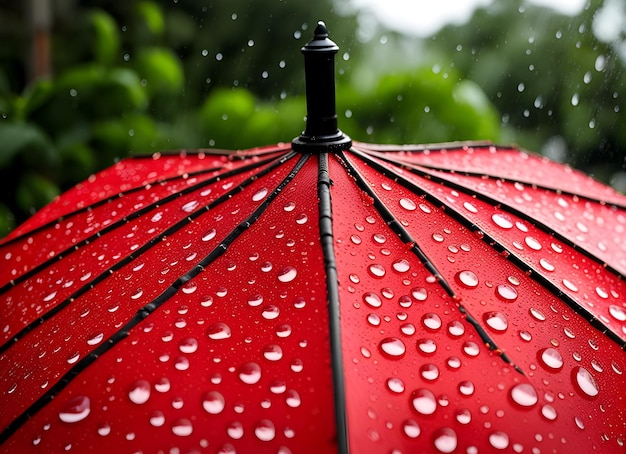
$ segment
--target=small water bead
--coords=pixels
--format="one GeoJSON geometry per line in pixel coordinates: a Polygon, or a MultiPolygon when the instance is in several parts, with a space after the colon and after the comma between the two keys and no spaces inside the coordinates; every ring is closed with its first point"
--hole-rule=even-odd
{"type": "Polygon", "coordinates": [[[542,245],[540,244],[538,240],[531,236],[527,236],[526,238],[525,236],[525,242],[528,247],[532,249],[537,251],[542,249],[542,245]]]}
{"type": "Polygon", "coordinates": [[[458,443],[457,436],[454,430],[450,428],[441,428],[435,432],[433,441],[436,449],[443,453],[450,453],[456,450],[457,444],[458,443]]]}
{"type": "Polygon", "coordinates": [[[59,413],[59,419],[66,423],[75,423],[84,420],[89,415],[91,410],[90,403],[90,399],[86,396],[76,396],[71,399],[64,405],[59,413]]]}
{"type": "Polygon", "coordinates": [[[393,269],[399,273],[403,273],[407,272],[410,268],[410,264],[408,260],[404,259],[399,259],[401,260],[394,261],[392,265],[393,269]]]}
{"type": "Polygon", "coordinates": [[[420,435],[421,431],[420,427],[416,421],[411,419],[403,421],[402,426],[403,433],[409,438],[414,439],[420,435]]]}
{"type": "Polygon", "coordinates": [[[294,390],[289,390],[286,394],[285,401],[288,406],[292,408],[296,408],[300,406],[301,404],[301,400],[300,396],[298,392],[294,390]]]}
{"type": "Polygon", "coordinates": [[[260,294],[256,294],[249,297],[247,302],[249,306],[254,307],[256,307],[262,304],[264,300],[264,297],[260,294]]]}
{"type": "Polygon", "coordinates": [[[408,308],[412,306],[412,299],[407,295],[403,295],[398,299],[399,305],[403,308],[408,308]]]}
{"type": "Polygon", "coordinates": [[[434,233],[432,236],[435,241],[440,243],[444,241],[444,236],[438,233],[434,233]]]}
{"type": "Polygon", "coordinates": [[[386,380],[387,387],[391,392],[399,394],[403,392],[404,392],[405,388],[404,382],[399,378],[397,377],[392,377],[386,380]]]}
{"type": "Polygon", "coordinates": [[[529,342],[532,340],[532,336],[531,333],[525,330],[520,330],[519,333],[518,333],[521,339],[527,342],[529,342]]]}
{"type": "Polygon", "coordinates": [[[406,351],[406,347],[401,339],[389,337],[382,340],[379,345],[380,350],[389,358],[393,359],[397,359],[403,356],[406,351]]]}
{"type": "Polygon", "coordinates": [[[296,278],[297,274],[297,270],[292,266],[287,266],[282,269],[278,275],[278,280],[281,282],[285,283],[293,281],[296,278]]]}
{"type": "Polygon", "coordinates": [[[495,224],[504,229],[509,229],[513,228],[513,222],[509,219],[507,215],[499,213],[497,213],[492,215],[492,219],[495,224]]]}
{"type": "Polygon", "coordinates": [[[170,380],[165,377],[163,377],[159,379],[154,383],[154,387],[157,392],[164,393],[169,391],[171,387],[171,385],[170,380]]]}
{"type": "Polygon", "coordinates": [[[429,381],[434,381],[439,377],[440,373],[438,368],[435,364],[427,363],[420,366],[420,374],[423,379],[429,381]]]}
{"type": "Polygon", "coordinates": [[[464,202],[463,207],[468,211],[475,214],[476,212],[477,214],[478,210],[472,203],[468,202],[464,202]]]}
{"type": "Polygon", "coordinates": [[[421,340],[417,341],[417,346],[419,350],[423,353],[428,355],[432,354],[436,351],[437,347],[437,346],[434,340],[430,339],[419,339],[421,340]]]}
{"type": "Polygon", "coordinates": [[[143,404],[149,400],[151,393],[151,388],[149,383],[145,380],[136,380],[131,386],[128,392],[128,396],[131,401],[136,404],[143,404]]]}
{"type": "Polygon", "coordinates": [[[488,438],[490,444],[493,448],[501,450],[506,449],[509,445],[509,436],[505,432],[497,431],[490,434],[488,438]]]}
{"type": "Polygon", "coordinates": [[[218,322],[210,326],[207,330],[207,334],[209,338],[216,340],[221,340],[226,339],[231,337],[231,328],[224,323],[218,322]]]}
{"type": "Polygon", "coordinates": [[[262,373],[261,368],[258,364],[253,362],[249,362],[242,365],[239,369],[238,375],[240,379],[243,383],[250,384],[254,384],[258,383],[261,378],[262,373]]]}
{"type": "Polygon", "coordinates": [[[401,198],[399,202],[400,206],[408,211],[412,211],[416,210],[417,206],[416,204],[413,200],[406,198],[401,198]]]}
{"type": "Polygon", "coordinates": [[[452,369],[458,369],[460,368],[462,363],[461,362],[460,358],[459,358],[455,356],[452,356],[447,359],[446,364],[452,369]]]}
{"type": "Polygon", "coordinates": [[[378,234],[374,234],[372,237],[375,242],[379,244],[383,244],[386,242],[386,238],[383,234],[377,233],[378,234]]]}
{"type": "Polygon", "coordinates": [[[552,348],[546,348],[540,352],[540,363],[545,366],[549,370],[555,371],[560,370],[563,366],[564,362],[562,357],[560,353],[556,349],[552,348]]]}
{"type": "Polygon", "coordinates": [[[597,384],[595,380],[589,371],[583,367],[578,366],[573,370],[572,374],[575,380],[574,381],[580,391],[582,391],[586,396],[591,397],[596,397],[599,393],[599,389],[597,384]]]}
{"type": "Polygon", "coordinates": [[[282,380],[275,380],[271,383],[269,388],[272,393],[277,394],[281,394],[285,392],[286,390],[286,382],[282,380]]]}
{"type": "Polygon", "coordinates": [[[456,416],[456,420],[461,424],[465,425],[470,423],[472,418],[471,412],[467,409],[461,409],[457,411],[456,416]]]}
{"type": "Polygon", "coordinates": [[[428,313],[423,315],[422,320],[422,324],[428,329],[435,331],[441,328],[442,324],[441,318],[436,314],[432,313],[428,313]]]}
{"type": "Polygon", "coordinates": [[[460,321],[456,320],[449,322],[447,326],[448,332],[451,336],[455,337],[459,337],[463,335],[465,333],[465,329],[464,325],[460,321]]]}
{"type": "Polygon", "coordinates": [[[510,390],[510,395],[514,402],[523,407],[531,407],[535,405],[538,401],[538,397],[535,388],[531,385],[527,383],[523,383],[515,386],[510,390]]]}
{"type": "Polygon", "coordinates": [[[401,325],[400,329],[403,334],[409,336],[415,334],[416,330],[415,326],[411,323],[407,323],[402,325],[401,325]]]}
{"type": "Polygon", "coordinates": [[[264,441],[270,441],[274,439],[276,434],[275,427],[271,421],[266,419],[262,419],[262,420],[258,422],[256,426],[254,431],[255,435],[259,440],[264,441]]]}
{"type": "Polygon", "coordinates": [[[101,331],[97,333],[93,333],[89,335],[87,340],[87,344],[93,346],[93,345],[97,345],[99,343],[103,340],[104,335],[101,331]]]}
{"type": "Polygon", "coordinates": [[[529,312],[533,317],[534,318],[539,321],[545,321],[546,319],[546,317],[544,313],[538,309],[534,308],[530,308],[529,311],[529,312]]]}
{"type": "Polygon", "coordinates": [[[567,279],[563,279],[562,282],[564,286],[573,292],[578,292],[578,287],[573,283],[567,279]]]}
{"type": "Polygon", "coordinates": [[[381,307],[382,305],[382,301],[378,295],[372,292],[368,292],[363,295],[363,299],[365,303],[372,307],[377,308],[381,307]]]}
{"type": "Polygon", "coordinates": [[[609,310],[610,315],[614,318],[619,321],[626,321],[626,310],[622,307],[615,305],[610,305],[609,310]]]}
{"type": "Polygon", "coordinates": [[[411,396],[411,402],[414,409],[419,413],[423,415],[429,415],[433,414],[436,410],[437,406],[437,401],[434,394],[430,390],[426,389],[418,389],[413,392],[411,396]]]}
{"type": "Polygon", "coordinates": [[[192,422],[188,419],[184,418],[180,418],[175,420],[172,424],[171,429],[175,435],[180,436],[186,437],[191,435],[193,431],[193,427],[192,422]]]}
{"type": "Polygon", "coordinates": [[[252,196],[252,201],[257,202],[258,202],[265,198],[268,193],[269,192],[267,188],[263,188],[258,191],[252,196]]]}
{"type": "Polygon", "coordinates": [[[97,429],[97,433],[101,436],[108,436],[111,432],[111,425],[107,423],[102,423],[98,425],[97,429]]]}
{"type": "Polygon", "coordinates": [[[303,362],[299,359],[294,359],[296,360],[293,360],[290,366],[291,370],[294,372],[298,373],[302,371],[304,366],[303,362]]]}
{"type": "Polygon", "coordinates": [[[149,420],[150,424],[155,427],[160,427],[164,425],[165,421],[165,416],[163,412],[159,411],[153,411],[150,415],[149,420]]]}
{"type": "Polygon", "coordinates": [[[185,357],[179,357],[175,359],[174,363],[174,367],[178,370],[183,371],[189,369],[190,365],[190,364],[189,360],[185,357]]]}
{"type": "MultiPolygon", "coordinates": [[[[244,433],[243,425],[239,422],[235,421],[230,423],[227,427],[226,431],[229,437],[236,440],[242,438],[244,433]]],[[[231,452],[235,453],[234,448],[231,452]]]]}
{"type": "Polygon", "coordinates": [[[488,312],[483,315],[483,317],[486,323],[489,327],[495,331],[499,332],[503,332],[507,330],[508,326],[508,320],[504,313],[498,312],[488,312]]]}
{"type": "Polygon", "coordinates": [[[474,288],[478,286],[479,280],[477,276],[474,272],[467,270],[459,272],[456,276],[458,282],[467,288],[474,288]]]}
{"type": "Polygon", "coordinates": [[[372,276],[377,278],[381,278],[385,276],[386,272],[386,271],[383,265],[379,264],[373,264],[368,267],[369,272],[372,276]]]}

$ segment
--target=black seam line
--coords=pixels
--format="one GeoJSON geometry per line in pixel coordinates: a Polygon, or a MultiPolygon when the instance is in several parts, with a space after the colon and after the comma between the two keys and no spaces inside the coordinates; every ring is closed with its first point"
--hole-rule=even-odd
{"type": "MultiPolygon", "coordinates": [[[[592,253],[576,244],[561,234],[555,231],[545,224],[521,211],[509,204],[495,199],[485,194],[472,192],[470,188],[454,182],[437,175],[421,170],[417,167],[401,163],[403,168],[414,174],[440,184],[447,187],[458,190],[493,206],[503,207],[507,211],[522,219],[527,221],[545,233],[552,236],[568,246],[589,258],[617,276],[621,280],[626,280],[626,277],[621,272],[609,265],[592,253]]],[[[394,178],[400,178],[406,182],[403,186],[409,189],[414,184],[407,181],[405,177],[395,172],[388,169],[389,172],[393,172],[394,178]]],[[[607,206],[621,207],[617,205],[608,204],[592,199],[586,199],[607,206]]],[[[438,205],[441,201],[434,196],[430,201],[435,200],[438,205]]],[[[574,193],[570,195],[585,199],[585,197],[574,193]]],[[[391,160],[385,159],[385,162],[398,165],[391,160]]],[[[548,191],[557,192],[555,189],[545,188],[548,191]]],[[[514,183],[514,180],[500,180],[514,183]]],[[[363,152],[358,151],[360,156],[363,156],[363,152]]],[[[479,226],[473,226],[478,230],[479,226]]]]}
{"type": "MultiPolygon", "coordinates": [[[[110,232],[145,214],[177,199],[184,195],[221,180],[247,171],[258,167],[272,161],[270,158],[269,160],[259,162],[238,168],[185,188],[158,201],[145,206],[135,211],[113,223],[104,227],[94,234],[69,247],[52,257],[0,287],[0,295],[9,289],[22,282],[54,263],[110,232]]],[[[92,205],[87,209],[92,209],[97,206],[114,201],[123,195],[142,190],[146,190],[145,187],[141,186],[102,201],[97,202],[97,204],[92,205]]],[[[41,229],[45,228],[62,220],[68,218],[65,216],[41,227],[41,229]]],[[[283,155],[280,159],[276,160],[275,163],[282,164],[290,155],[283,155]]],[[[177,177],[165,180],[160,180],[156,184],[180,178],[181,177],[177,177]]],[[[33,233],[32,231],[19,236],[16,240],[33,233]]],[[[86,211],[82,209],[72,213],[71,215],[86,211]]],[[[206,172],[213,171],[219,169],[211,169],[206,172]]],[[[259,176],[264,175],[261,172],[259,176]]]]}
{"type": "MultiPolygon", "coordinates": [[[[100,206],[114,201],[126,195],[145,190],[145,185],[141,185],[118,193],[110,197],[94,202],[94,203],[67,213],[49,222],[38,227],[23,233],[1,244],[0,246],[9,245],[22,239],[27,236],[37,233],[58,223],[74,216],[94,209],[100,206]]],[[[175,194],[166,197],[142,209],[149,208],[163,203],[174,199],[180,196],[224,178],[239,174],[269,162],[270,162],[276,157],[267,159],[226,172],[215,177],[192,186],[183,189],[175,194]]],[[[146,184],[153,186],[201,175],[220,170],[220,167],[210,167],[212,168],[202,169],[196,171],[170,177],[155,180],[146,184]]]]}
{"type": "MultiPolygon", "coordinates": [[[[397,172],[383,166],[366,155],[359,153],[362,158],[368,162],[371,166],[407,189],[418,195],[422,195],[435,206],[440,206],[446,210],[447,215],[456,220],[471,231],[481,231],[483,235],[482,240],[491,247],[506,257],[512,263],[536,282],[570,307],[574,312],[582,317],[592,326],[620,346],[621,349],[626,350],[626,343],[614,332],[567,294],[562,291],[539,271],[528,264],[513,251],[508,249],[453,208],[449,208],[439,199],[416,185],[397,172]]],[[[461,191],[465,192],[466,188],[458,187],[461,191]]],[[[440,183],[445,185],[448,180],[444,180],[440,183]]],[[[624,278],[618,272],[617,278],[624,278]]],[[[610,268],[605,265],[606,270],[610,268]]]]}
{"type": "Polygon", "coordinates": [[[210,210],[233,197],[236,194],[240,192],[259,178],[269,173],[293,157],[296,153],[292,152],[285,155],[280,159],[275,161],[269,166],[244,181],[239,185],[215,200],[210,204],[199,209],[187,216],[168,228],[136,250],[116,263],[89,282],[84,285],[67,298],[26,326],[0,346],[0,354],[4,353],[8,349],[35,328],[53,317],[76,299],[84,294],[118,270],[130,263],[142,254],[157,244],[165,238],[171,235],[210,210]]]}
{"type": "Polygon", "coordinates": [[[130,334],[130,330],[150,315],[158,308],[166,302],[187,282],[204,270],[214,261],[226,252],[229,246],[245,231],[253,225],[288,184],[292,181],[311,155],[302,155],[292,170],[255,210],[251,215],[240,223],[224,238],[220,244],[185,274],[176,279],[171,286],[166,289],[152,301],[141,308],[137,312],[125,325],[99,346],[80,360],[59,379],[53,386],[7,426],[0,434],[0,444],[4,443],[9,438],[30,418],[43,408],[75,378],[102,355],[130,334]]]}
{"type": "MultiPolygon", "coordinates": [[[[472,325],[483,342],[489,349],[495,352],[505,362],[511,366],[517,371],[524,375],[522,370],[516,365],[513,362],[503,350],[498,347],[496,343],[462,304],[460,296],[456,294],[450,285],[437,269],[435,265],[419,247],[408,231],[399,222],[373,190],[369,186],[361,174],[346,159],[346,163],[349,172],[356,180],[358,186],[367,193],[374,201],[374,206],[379,213],[392,230],[397,234],[404,243],[412,245],[410,249],[436,278],[438,282],[442,287],[455,301],[460,312],[465,315],[466,320],[472,325]]],[[[376,162],[371,160],[369,156],[358,153],[358,156],[378,170],[384,175],[388,177],[388,174],[385,168],[379,165],[375,167],[376,162]]],[[[413,185],[409,190],[416,194],[424,191],[413,185]]],[[[402,178],[401,175],[394,175],[398,178],[402,178]]]]}
{"type": "Polygon", "coordinates": [[[328,153],[319,153],[319,161],[318,180],[317,184],[319,203],[319,223],[320,237],[326,274],[326,284],[328,295],[328,309],[332,375],[334,388],[335,410],[335,418],[337,429],[337,439],[339,452],[345,454],[349,453],[348,444],[345,387],[341,339],[340,316],[340,306],[337,268],[334,247],[334,241],[332,219],[332,204],[330,188],[332,184],[329,173],[328,158],[328,153]]]}
{"type": "MultiPolygon", "coordinates": [[[[401,157],[396,160],[386,156],[384,153],[376,152],[370,153],[369,150],[364,150],[369,154],[385,161],[409,170],[414,173],[425,175],[429,175],[433,178],[442,178],[437,175],[418,170],[421,168],[449,174],[455,174],[480,178],[486,177],[490,179],[497,180],[509,183],[520,183],[530,187],[556,193],[560,195],[565,195],[578,198],[584,200],[594,202],[604,206],[626,209],[626,205],[613,202],[608,202],[594,197],[583,195],[577,193],[559,189],[552,187],[515,179],[507,178],[495,175],[488,175],[483,173],[464,171],[459,171],[452,169],[440,168],[433,165],[422,164],[418,164],[402,161],[401,157]]],[[[511,147],[510,151],[516,150],[511,147]]],[[[452,184],[459,184],[457,183],[449,182],[452,184]]]]}

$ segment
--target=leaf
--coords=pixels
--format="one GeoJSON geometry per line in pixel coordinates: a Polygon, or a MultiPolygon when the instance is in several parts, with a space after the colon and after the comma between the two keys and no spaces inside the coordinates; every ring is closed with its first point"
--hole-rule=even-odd
{"type": "Polygon", "coordinates": [[[117,24],[111,15],[101,10],[91,11],[90,19],[95,31],[94,53],[97,61],[104,65],[111,65],[118,57],[120,53],[120,38],[117,24]]]}
{"type": "Polygon", "coordinates": [[[5,121],[0,123],[0,142],[2,145],[0,148],[0,168],[7,166],[15,157],[21,153],[26,153],[30,152],[40,154],[48,154],[52,148],[52,144],[47,136],[38,127],[24,123],[14,123],[5,121]]]}
{"type": "Polygon", "coordinates": [[[145,82],[145,86],[147,91],[151,96],[159,93],[178,93],[183,89],[184,75],[182,65],[179,59],[170,49],[154,47],[140,50],[134,61],[134,66],[141,80],[145,82]]]}
{"type": "Polygon", "coordinates": [[[34,172],[30,172],[22,176],[17,188],[17,202],[19,207],[25,211],[33,212],[45,206],[61,192],[58,186],[43,176],[34,172]]]}

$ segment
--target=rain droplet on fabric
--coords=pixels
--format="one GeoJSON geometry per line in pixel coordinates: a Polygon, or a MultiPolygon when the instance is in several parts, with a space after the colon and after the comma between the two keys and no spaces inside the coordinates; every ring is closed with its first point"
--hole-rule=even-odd
{"type": "Polygon", "coordinates": [[[474,288],[478,286],[479,281],[477,276],[473,271],[465,270],[457,273],[456,277],[458,282],[467,288],[474,288]]]}
{"type": "Polygon", "coordinates": [[[458,442],[456,433],[453,429],[449,428],[441,428],[435,432],[433,441],[436,449],[443,453],[450,453],[456,450],[457,444],[458,442]]]}
{"type": "Polygon", "coordinates": [[[589,371],[583,367],[580,366],[573,369],[572,374],[574,378],[574,382],[578,389],[588,397],[596,397],[599,393],[599,389],[597,384],[595,380],[589,371]]]}
{"type": "Polygon", "coordinates": [[[401,339],[395,338],[385,338],[380,342],[379,347],[380,349],[388,358],[397,359],[403,356],[406,351],[406,347],[401,339]]]}
{"type": "Polygon", "coordinates": [[[171,430],[174,434],[178,436],[182,436],[186,437],[191,435],[193,431],[193,426],[192,422],[188,419],[184,418],[180,418],[175,420],[172,424],[171,430]]]}
{"type": "Polygon", "coordinates": [[[535,405],[538,401],[538,397],[535,388],[531,385],[527,383],[523,383],[515,386],[510,390],[510,395],[514,402],[523,407],[531,407],[535,405]]]}
{"type": "Polygon", "coordinates": [[[278,279],[280,282],[287,283],[292,281],[296,278],[297,274],[297,269],[292,266],[287,266],[283,268],[282,269],[278,275],[278,279]]]}
{"type": "Polygon", "coordinates": [[[220,392],[216,391],[208,391],[203,397],[202,401],[202,405],[205,411],[210,414],[219,414],[224,410],[225,406],[225,398],[220,392]]]}
{"type": "Polygon", "coordinates": [[[248,384],[254,384],[258,383],[261,378],[262,373],[261,368],[258,364],[253,362],[249,362],[242,365],[239,369],[239,377],[242,382],[248,384]]]}
{"type": "Polygon", "coordinates": [[[145,380],[136,380],[131,386],[128,392],[128,396],[131,401],[136,404],[144,404],[150,398],[151,390],[150,384],[145,380]]]}
{"type": "Polygon", "coordinates": [[[213,324],[207,329],[207,333],[208,337],[215,340],[219,340],[226,339],[231,337],[231,330],[229,326],[224,323],[219,322],[213,324]]]}
{"type": "Polygon", "coordinates": [[[413,392],[411,396],[411,400],[413,408],[419,413],[423,415],[429,415],[433,414],[436,410],[437,406],[437,401],[434,394],[430,390],[426,389],[418,389],[413,392]]]}
{"type": "Polygon", "coordinates": [[[75,423],[84,420],[89,414],[91,410],[90,403],[90,399],[86,396],[76,396],[69,400],[62,408],[59,413],[59,419],[66,423],[75,423]]]}
{"type": "Polygon", "coordinates": [[[421,431],[419,424],[415,421],[411,419],[405,420],[402,424],[402,428],[404,433],[408,438],[415,439],[420,435],[421,431]]]}
{"type": "Polygon", "coordinates": [[[259,440],[264,441],[270,441],[274,439],[276,434],[275,427],[271,421],[267,419],[263,419],[257,423],[254,431],[255,435],[259,440]]]}

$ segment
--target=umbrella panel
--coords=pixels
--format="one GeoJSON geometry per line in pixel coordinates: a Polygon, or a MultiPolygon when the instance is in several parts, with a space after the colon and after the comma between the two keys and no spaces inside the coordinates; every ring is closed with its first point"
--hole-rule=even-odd
{"type": "MultiPolygon", "coordinates": [[[[261,178],[214,211],[207,211],[185,228],[181,229],[142,256],[142,263],[154,267],[141,281],[145,289],[140,301],[164,301],[150,316],[128,328],[128,333],[105,354],[83,370],[41,412],[30,418],[6,444],[8,450],[28,450],[35,445],[47,451],[71,448],[84,450],[108,448],[147,449],[163,447],[164,437],[174,434],[176,440],[168,448],[250,451],[287,452],[292,437],[315,452],[335,447],[334,405],[330,372],[324,265],[319,243],[310,240],[319,235],[316,192],[297,190],[300,186],[315,187],[317,172],[315,160],[310,160],[298,175],[298,180],[278,192],[274,190],[292,167],[286,164],[279,173],[261,178]],[[203,270],[172,292],[172,277],[182,274],[173,264],[191,239],[194,245],[186,250],[199,256],[183,265],[185,271],[203,256],[225,244],[225,235],[270,194],[279,210],[265,212],[210,264],[210,269],[203,270]],[[219,231],[212,243],[201,240],[211,225],[219,231]]],[[[73,331],[85,333],[84,323],[92,329],[106,330],[115,314],[128,319],[138,308],[132,304],[133,287],[119,295],[119,309],[109,314],[105,304],[97,315],[99,297],[79,298],[71,304],[77,307],[55,325],[74,326],[73,331]],[[80,312],[87,304],[92,314],[81,319],[80,312]]],[[[21,383],[10,396],[17,396],[6,408],[19,407],[9,418],[23,410],[23,402],[33,399],[18,388],[44,393],[35,376],[32,383],[21,383]]],[[[26,342],[47,338],[51,334],[36,328],[21,341],[26,342]]],[[[65,342],[87,347],[87,340],[75,335],[65,342]]],[[[123,268],[117,274],[126,278],[135,272],[123,268]]],[[[62,371],[45,373],[62,374],[72,367],[61,361],[62,371]]],[[[30,373],[36,376],[35,357],[30,359],[30,373]]],[[[9,358],[13,364],[24,359],[9,358]]]]}

